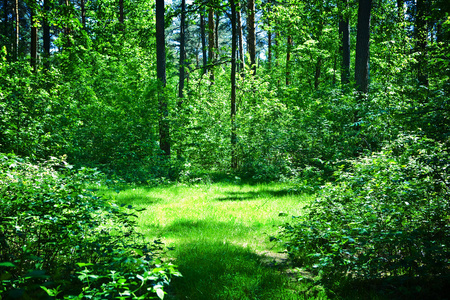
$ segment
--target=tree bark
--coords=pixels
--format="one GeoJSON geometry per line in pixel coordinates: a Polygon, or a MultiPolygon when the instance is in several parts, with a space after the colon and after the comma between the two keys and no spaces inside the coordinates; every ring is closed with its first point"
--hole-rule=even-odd
{"type": "Polygon", "coordinates": [[[256,46],[255,25],[255,1],[253,0],[248,0],[247,4],[248,14],[247,23],[248,31],[247,44],[248,50],[250,57],[250,61],[251,67],[253,71],[253,75],[256,74],[256,46]]]}
{"type": "Polygon", "coordinates": [[[293,41],[292,40],[292,36],[289,35],[287,39],[287,43],[286,60],[286,85],[287,87],[290,83],[290,68],[291,50],[293,41]]]}
{"type": "Polygon", "coordinates": [[[205,24],[203,13],[204,12],[200,12],[200,27],[201,35],[202,53],[203,70],[203,74],[205,74],[207,69],[207,58],[206,43],[205,24]]]}
{"type": "Polygon", "coordinates": [[[45,60],[45,64],[46,68],[48,68],[48,64],[47,60],[49,59],[50,55],[50,29],[49,20],[50,7],[49,0],[44,0],[44,14],[45,12],[43,23],[43,47],[45,60]]]}
{"type": "Polygon", "coordinates": [[[14,52],[13,50],[14,55],[14,59],[17,60],[19,56],[19,35],[20,27],[19,8],[19,0],[15,0],[14,3],[14,11],[15,27],[14,42],[13,46],[14,52]]]}
{"type": "Polygon", "coordinates": [[[81,21],[82,27],[85,31],[86,27],[86,17],[85,4],[85,0],[80,0],[81,16],[81,21]]]}
{"type": "Polygon", "coordinates": [[[233,0],[231,2],[231,12],[232,34],[232,47],[231,70],[231,123],[231,167],[235,170],[237,167],[237,155],[236,153],[237,137],[235,120],[236,114],[236,55],[237,45],[236,6],[233,0]]]}
{"type": "Polygon", "coordinates": [[[240,2],[236,8],[237,28],[239,44],[238,50],[239,52],[239,68],[242,73],[244,69],[245,60],[243,48],[243,38],[241,21],[240,2]]]}
{"type": "Polygon", "coordinates": [[[428,32],[427,23],[426,16],[427,18],[426,9],[427,9],[426,5],[425,0],[417,0],[417,11],[415,28],[416,38],[416,47],[418,52],[419,52],[417,68],[417,77],[419,85],[428,87],[429,81],[428,83],[427,60],[427,38],[428,32]]]}
{"type": "Polygon", "coordinates": [[[179,78],[179,89],[178,96],[180,99],[178,103],[180,107],[182,103],[182,98],[184,97],[183,92],[184,88],[185,70],[185,5],[186,0],[182,0],[181,3],[181,11],[180,32],[180,45],[179,78]]]}
{"type": "Polygon", "coordinates": [[[214,11],[212,7],[210,7],[208,11],[208,53],[209,75],[211,83],[212,84],[213,84],[215,79],[214,76],[214,67],[212,66],[214,62],[214,47],[215,43],[214,32],[215,34],[214,25],[214,11]]]}
{"type": "Polygon", "coordinates": [[[38,40],[37,29],[37,25],[34,19],[35,15],[36,15],[35,10],[35,6],[34,8],[35,3],[33,3],[33,7],[32,5],[30,9],[31,27],[31,35],[30,56],[30,64],[34,72],[38,71],[37,70],[37,44],[38,40]]]}
{"type": "Polygon", "coordinates": [[[159,83],[158,101],[159,103],[159,128],[160,148],[163,152],[165,156],[170,157],[170,142],[168,116],[168,106],[164,91],[166,84],[166,72],[165,49],[165,32],[164,15],[165,13],[164,0],[156,0],[156,35],[157,57],[157,76],[159,83]]]}
{"type": "MultiPolygon", "coordinates": [[[[350,82],[350,26],[348,16],[341,13],[339,23],[339,32],[341,39],[341,53],[342,57],[341,64],[341,85],[344,86],[350,82]]],[[[346,11],[348,8],[348,0],[343,0],[346,11]]]]}
{"type": "Polygon", "coordinates": [[[366,94],[368,93],[369,75],[369,51],[370,29],[371,10],[372,4],[372,0],[359,0],[358,16],[357,33],[356,48],[355,71],[355,75],[356,89],[360,92],[366,94]]]}
{"type": "Polygon", "coordinates": [[[120,25],[119,26],[119,30],[122,31],[124,30],[124,5],[123,0],[119,0],[119,21],[120,25]]]}

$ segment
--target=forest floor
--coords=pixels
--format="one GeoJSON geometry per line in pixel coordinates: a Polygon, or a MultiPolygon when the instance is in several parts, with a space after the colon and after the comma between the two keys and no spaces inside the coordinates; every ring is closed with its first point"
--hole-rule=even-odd
{"type": "Polygon", "coordinates": [[[243,184],[238,181],[223,183],[208,183],[154,187],[137,187],[124,189],[118,193],[112,191],[106,192],[120,203],[147,209],[139,214],[139,229],[150,240],[160,239],[168,248],[167,256],[177,265],[183,277],[173,279],[167,299],[192,299],[196,300],[209,299],[326,299],[325,293],[297,280],[296,273],[301,271],[290,266],[286,253],[281,245],[270,241],[270,237],[275,236],[279,230],[279,226],[289,221],[292,217],[302,214],[302,207],[311,200],[311,196],[295,193],[289,184],[283,183],[259,184],[243,184]]]}

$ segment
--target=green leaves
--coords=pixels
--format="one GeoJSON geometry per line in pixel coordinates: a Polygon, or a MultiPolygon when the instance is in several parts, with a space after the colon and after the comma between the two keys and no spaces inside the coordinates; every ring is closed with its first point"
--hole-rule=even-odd
{"type": "Polygon", "coordinates": [[[102,176],[98,171],[84,168],[78,171],[73,170],[62,159],[52,158],[40,164],[35,164],[11,154],[7,155],[0,153],[0,257],[1,281],[0,294],[20,293],[24,295],[35,295],[41,293],[39,286],[51,296],[63,294],[66,299],[73,299],[71,293],[75,292],[98,299],[104,299],[105,294],[118,295],[124,292],[121,299],[140,299],[136,292],[142,288],[156,284],[167,285],[172,275],[177,275],[177,270],[167,264],[161,264],[157,258],[162,245],[145,243],[142,236],[135,231],[137,211],[131,206],[121,207],[88,191],[87,184],[98,183],[102,180],[102,176]],[[135,276],[140,274],[146,274],[143,281],[135,276]]]}
{"type": "Polygon", "coordinates": [[[310,205],[308,215],[296,222],[284,226],[281,239],[284,239],[292,257],[306,267],[323,271],[328,276],[336,278],[349,276],[354,279],[382,278],[396,276],[439,276],[446,273],[446,256],[450,247],[450,227],[446,224],[450,211],[448,186],[443,187],[442,182],[449,182],[450,175],[448,171],[449,161],[445,158],[448,154],[446,146],[423,137],[411,135],[403,135],[393,142],[385,146],[382,151],[351,161],[351,166],[345,171],[338,172],[337,183],[326,185],[316,200],[310,205]]]}

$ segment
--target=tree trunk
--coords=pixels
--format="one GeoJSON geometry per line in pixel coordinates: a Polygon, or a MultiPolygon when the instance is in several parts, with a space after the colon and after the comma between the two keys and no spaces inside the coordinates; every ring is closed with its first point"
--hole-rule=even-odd
{"type": "Polygon", "coordinates": [[[314,86],[315,90],[318,90],[320,83],[320,79],[322,64],[322,59],[323,58],[319,57],[316,64],[315,71],[314,82],[314,86]]]}
{"type": "Polygon", "coordinates": [[[241,20],[240,4],[239,2],[238,5],[236,8],[237,28],[237,30],[239,38],[238,37],[239,43],[239,67],[241,72],[243,72],[244,68],[245,61],[243,47],[243,38],[241,20]]]}
{"type": "Polygon", "coordinates": [[[214,33],[215,33],[214,28],[214,11],[212,7],[210,7],[208,11],[208,58],[210,77],[211,84],[215,83],[214,82],[214,69],[213,65],[214,61],[214,46],[215,42],[214,33]]]}
{"type": "Polygon", "coordinates": [[[81,16],[81,20],[82,28],[85,29],[86,29],[86,17],[85,4],[85,0],[80,0],[81,16]]]}
{"type": "MultiPolygon", "coordinates": [[[[215,20],[216,21],[215,28],[215,47],[216,51],[219,51],[219,40],[218,36],[219,34],[220,16],[220,12],[218,11],[216,11],[215,16],[216,17],[215,20]]],[[[215,54],[218,55],[218,53],[215,54]]]]}
{"type": "Polygon", "coordinates": [[[122,31],[123,31],[124,27],[124,5],[123,0],[119,0],[119,30],[122,31]]]}
{"type": "Polygon", "coordinates": [[[289,35],[287,39],[287,46],[286,63],[286,85],[287,87],[290,83],[290,68],[291,50],[293,41],[292,40],[292,36],[289,35]]]}
{"type": "MultiPolygon", "coordinates": [[[[350,26],[348,16],[341,13],[339,23],[339,32],[341,39],[341,53],[342,57],[341,66],[341,85],[344,86],[350,82],[350,26]]],[[[348,8],[348,0],[343,0],[346,11],[348,8]]]]}
{"type": "Polygon", "coordinates": [[[165,32],[164,15],[165,13],[164,0],[156,0],[156,35],[157,57],[157,76],[159,83],[158,101],[159,103],[159,127],[160,149],[163,151],[164,155],[170,158],[170,142],[168,116],[168,106],[164,91],[166,84],[166,72],[165,49],[165,32]]]}
{"type": "Polygon", "coordinates": [[[425,0],[417,0],[417,11],[415,28],[416,38],[416,47],[418,52],[419,52],[417,68],[417,77],[419,85],[428,87],[427,57],[427,38],[428,32],[427,23],[426,16],[427,18],[426,9],[427,9],[426,5],[425,0]]]}
{"type": "Polygon", "coordinates": [[[35,3],[33,3],[33,7],[32,5],[30,9],[31,27],[31,35],[30,56],[30,64],[34,72],[36,72],[37,68],[37,43],[38,39],[37,32],[37,25],[34,19],[35,15],[36,15],[35,10],[35,6],[34,8],[35,3]]]}
{"type": "Polygon", "coordinates": [[[181,0],[181,11],[180,32],[180,51],[179,72],[179,89],[178,96],[180,99],[178,103],[180,107],[182,103],[182,98],[184,97],[183,92],[184,88],[185,70],[185,0],[181,0]]]}
{"type": "Polygon", "coordinates": [[[44,14],[43,29],[43,46],[45,63],[46,69],[49,66],[47,60],[49,59],[50,55],[50,27],[48,19],[49,19],[50,7],[50,3],[49,5],[50,0],[44,0],[44,10],[45,16],[44,14]]]}
{"type": "Polygon", "coordinates": [[[368,93],[369,75],[369,51],[370,29],[371,10],[372,4],[372,0],[359,0],[358,16],[357,33],[356,48],[355,71],[355,75],[356,89],[360,92],[366,94],[368,93]]]}
{"type": "Polygon", "coordinates": [[[15,0],[14,3],[14,11],[15,23],[15,27],[14,42],[13,46],[14,52],[13,50],[14,55],[14,59],[17,60],[19,56],[19,33],[20,29],[19,8],[19,0],[15,0]]]}
{"type": "Polygon", "coordinates": [[[204,12],[200,12],[200,27],[201,35],[202,53],[203,70],[203,74],[205,74],[207,69],[207,58],[206,43],[205,24],[203,13],[204,12]]]}
{"type": "Polygon", "coordinates": [[[237,42],[236,9],[235,2],[231,0],[231,12],[232,34],[232,47],[231,70],[231,166],[233,169],[237,169],[237,155],[236,153],[237,137],[235,120],[236,112],[236,58],[237,42]]]}
{"type": "Polygon", "coordinates": [[[255,25],[255,1],[253,0],[248,0],[247,5],[248,13],[247,24],[248,30],[247,45],[250,58],[251,67],[253,71],[253,75],[256,74],[256,46],[255,25]]]}

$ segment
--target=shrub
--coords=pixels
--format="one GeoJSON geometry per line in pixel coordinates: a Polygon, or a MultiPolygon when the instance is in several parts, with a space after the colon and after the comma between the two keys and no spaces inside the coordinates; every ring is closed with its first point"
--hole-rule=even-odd
{"type": "Polygon", "coordinates": [[[447,146],[426,138],[412,135],[404,135],[378,152],[352,161],[346,171],[343,167],[336,173],[337,183],[325,185],[319,196],[308,208],[308,212],[304,218],[296,218],[296,222],[284,225],[281,238],[285,240],[290,255],[300,264],[317,272],[321,271],[325,278],[370,279],[379,279],[400,276],[408,278],[416,277],[430,279],[449,274],[450,226],[450,206],[449,197],[450,179],[447,146]]]}
{"type": "Polygon", "coordinates": [[[61,159],[53,158],[47,161],[35,164],[13,155],[0,154],[0,271],[1,277],[0,296],[25,299],[31,295],[35,298],[44,297],[46,290],[49,295],[60,294],[68,299],[80,299],[88,296],[93,299],[116,298],[120,295],[121,299],[144,299],[153,297],[155,293],[162,298],[162,287],[169,282],[170,276],[178,274],[173,265],[159,262],[158,257],[162,248],[160,243],[147,244],[141,235],[135,231],[135,218],[137,210],[132,207],[121,207],[107,200],[96,196],[86,188],[86,181],[102,180],[100,172],[90,169],[83,169],[75,171],[61,159]]]}

